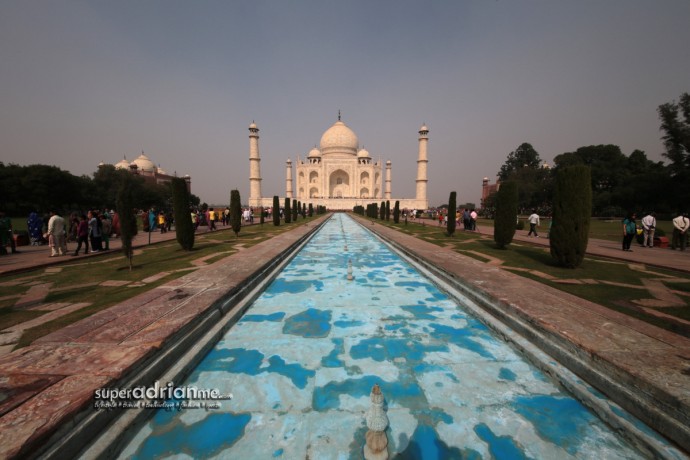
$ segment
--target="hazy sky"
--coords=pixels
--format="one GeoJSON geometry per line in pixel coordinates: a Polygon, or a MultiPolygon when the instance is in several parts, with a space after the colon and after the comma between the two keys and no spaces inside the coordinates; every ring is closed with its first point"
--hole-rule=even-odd
{"type": "Polygon", "coordinates": [[[392,195],[396,198],[414,198],[419,127],[425,122],[429,128],[429,197],[431,205],[446,204],[450,190],[458,191],[458,202],[479,202],[482,177],[494,178],[509,153],[529,141],[545,161],[584,145],[616,143],[627,156],[635,149],[643,149],[651,160],[662,160],[657,107],[690,90],[690,0],[592,0],[360,1],[66,1],[0,0],[0,162],[21,164],[50,163],[77,174],[92,174],[99,163],[134,159],[143,151],[166,171],[192,176],[192,191],[207,203],[229,203],[229,190],[238,188],[245,203],[249,192],[249,125],[254,119],[259,127],[263,196],[285,195],[285,160],[305,156],[337,118],[337,111],[374,158],[392,161],[392,195]]]}

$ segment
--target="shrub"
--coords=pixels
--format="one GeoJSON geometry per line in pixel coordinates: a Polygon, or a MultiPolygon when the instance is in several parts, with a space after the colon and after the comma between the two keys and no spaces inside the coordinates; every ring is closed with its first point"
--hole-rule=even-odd
{"type": "Polygon", "coordinates": [[[190,206],[190,195],[188,191],[186,181],[182,178],[174,178],[171,182],[173,207],[176,237],[177,241],[184,250],[189,251],[193,250],[195,235],[194,230],[194,226],[191,219],[190,206]]]}
{"type": "Polygon", "coordinates": [[[518,203],[518,191],[517,184],[512,181],[506,181],[501,184],[496,196],[496,214],[494,224],[494,239],[499,249],[503,249],[512,242],[516,229],[516,223],[518,203]]]}
{"type": "Polygon", "coordinates": [[[583,262],[587,245],[592,209],[591,171],[589,166],[581,165],[569,166],[557,171],[553,201],[553,219],[550,234],[550,251],[552,256],[559,265],[568,268],[576,268],[583,262]]]}
{"type": "Polygon", "coordinates": [[[232,229],[237,238],[241,228],[242,212],[241,205],[240,194],[238,190],[231,190],[230,209],[230,220],[232,229]]]}
{"type": "Polygon", "coordinates": [[[455,191],[452,191],[449,196],[448,211],[447,234],[449,236],[453,236],[456,228],[456,224],[455,215],[457,207],[456,201],[457,195],[455,191]]]}
{"type": "Polygon", "coordinates": [[[525,225],[524,221],[520,220],[518,220],[516,224],[516,230],[524,230],[525,226],[525,225]]]}
{"type": "Polygon", "coordinates": [[[274,195],[273,200],[273,220],[274,226],[279,226],[280,224],[280,214],[279,201],[279,197],[274,195]]]}
{"type": "Polygon", "coordinates": [[[123,253],[128,260],[129,270],[132,271],[133,259],[132,240],[137,231],[136,217],[134,213],[134,190],[130,183],[134,180],[127,175],[124,178],[118,191],[116,200],[118,213],[120,218],[120,236],[122,243],[122,249],[123,253]]]}

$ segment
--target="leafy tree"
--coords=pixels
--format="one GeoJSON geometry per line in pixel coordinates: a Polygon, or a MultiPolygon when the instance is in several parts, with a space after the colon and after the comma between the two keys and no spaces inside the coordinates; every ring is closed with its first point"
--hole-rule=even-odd
{"type": "Polygon", "coordinates": [[[134,197],[135,189],[131,186],[134,181],[133,177],[125,177],[117,194],[117,208],[120,219],[120,228],[123,253],[128,260],[129,270],[132,271],[133,261],[133,255],[132,240],[137,231],[137,225],[134,210],[134,197]]]}
{"type": "Polygon", "coordinates": [[[669,170],[672,177],[671,183],[665,185],[673,200],[671,204],[677,209],[683,209],[687,204],[687,198],[690,194],[690,93],[683,93],[678,103],[674,101],[660,105],[658,111],[661,121],[661,130],[665,133],[662,137],[666,151],[663,155],[670,160],[669,170]]]}
{"type": "Polygon", "coordinates": [[[280,224],[280,215],[279,208],[280,206],[279,201],[279,197],[274,195],[273,200],[273,220],[274,226],[279,226],[280,224]]]}
{"type": "Polygon", "coordinates": [[[457,201],[457,194],[455,191],[451,191],[449,198],[448,209],[447,234],[449,236],[453,236],[456,228],[456,224],[455,215],[457,208],[456,199],[457,201]]]}
{"type": "Polygon", "coordinates": [[[395,203],[393,213],[393,219],[395,224],[397,224],[399,223],[400,213],[400,208],[399,201],[396,200],[395,203]]]}
{"type": "Polygon", "coordinates": [[[494,223],[494,239],[499,249],[504,249],[512,242],[516,229],[518,194],[517,183],[510,181],[502,182],[497,192],[496,197],[496,213],[494,223]]]}
{"type": "Polygon", "coordinates": [[[286,224],[291,222],[291,214],[292,216],[290,198],[285,197],[284,215],[284,219],[286,224]]]}
{"type": "Polygon", "coordinates": [[[684,93],[680,96],[680,100],[677,104],[675,101],[663,104],[658,107],[658,112],[661,119],[661,129],[664,133],[663,139],[666,151],[663,155],[671,161],[670,166],[674,175],[686,172],[690,167],[690,93],[684,93]]]}
{"type": "Polygon", "coordinates": [[[180,178],[174,178],[171,182],[173,205],[176,238],[183,250],[190,251],[193,249],[195,236],[194,229],[190,214],[190,195],[187,189],[187,185],[184,179],[180,178]]]}
{"type": "MultiPolygon", "coordinates": [[[[551,193],[551,186],[550,173],[548,169],[543,167],[539,155],[530,143],[523,143],[514,151],[510,153],[499,174],[500,181],[505,181],[510,180],[516,182],[518,186],[518,209],[547,208],[551,193]]],[[[467,208],[470,209],[474,208],[474,205],[467,208]]]]}
{"type": "Polygon", "coordinates": [[[541,161],[538,152],[528,143],[523,143],[514,151],[509,153],[506,162],[502,165],[498,175],[501,181],[508,180],[510,175],[514,172],[523,168],[535,169],[539,169],[541,165],[541,161]]]}
{"type": "Polygon", "coordinates": [[[556,184],[553,202],[553,220],[550,232],[550,251],[553,258],[563,267],[572,268],[580,266],[584,258],[587,245],[592,207],[592,196],[590,172],[590,168],[584,165],[576,165],[560,169],[556,176],[556,184]]]}
{"type": "Polygon", "coordinates": [[[232,230],[238,238],[241,227],[242,212],[241,205],[240,195],[239,191],[235,189],[231,191],[230,202],[230,219],[232,230]]]}
{"type": "Polygon", "coordinates": [[[593,193],[593,204],[594,212],[598,214],[605,209],[616,205],[614,192],[623,180],[626,161],[625,155],[621,152],[619,147],[614,145],[582,146],[574,152],[569,152],[556,156],[554,160],[554,173],[557,174],[559,169],[571,166],[580,165],[591,166],[591,186],[593,193]]]}

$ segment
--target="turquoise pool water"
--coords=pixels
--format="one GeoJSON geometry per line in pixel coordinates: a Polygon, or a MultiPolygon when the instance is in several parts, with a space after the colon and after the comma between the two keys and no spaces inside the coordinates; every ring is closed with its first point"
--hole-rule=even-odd
{"type": "Polygon", "coordinates": [[[555,459],[582,458],[631,459],[644,457],[583,406],[412,267],[348,216],[337,213],[308,243],[204,359],[184,384],[233,394],[233,400],[220,401],[219,409],[159,410],[121,453],[122,457],[147,458],[308,458],[313,459],[360,458],[366,430],[364,414],[369,407],[369,392],[376,382],[383,388],[390,425],[387,432],[391,458],[524,458],[555,459]],[[352,262],[354,280],[347,281],[348,259],[352,262]]]}

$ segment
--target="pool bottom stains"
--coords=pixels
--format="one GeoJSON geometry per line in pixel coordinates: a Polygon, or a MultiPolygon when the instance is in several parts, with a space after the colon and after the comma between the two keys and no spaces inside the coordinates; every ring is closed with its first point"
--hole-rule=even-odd
{"type": "Polygon", "coordinates": [[[123,458],[153,458],[178,454],[195,458],[361,458],[366,431],[365,414],[371,405],[370,392],[375,383],[382,387],[388,419],[389,458],[411,459],[546,458],[644,458],[616,434],[496,336],[491,331],[345,214],[337,214],[313,237],[192,372],[186,384],[233,394],[233,400],[224,400],[216,410],[159,411],[120,454],[123,458]],[[347,281],[347,261],[351,259],[355,281],[347,281]]]}
{"type": "Polygon", "coordinates": [[[252,417],[248,414],[218,413],[212,413],[199,422],[188,426],[176,425],[169,430],[160,429],[160,433],[154,432],[147,438],[133,457],[143,459],[160,458],[168,455],[179,454],[186,454],[193,458],[207,458],[218,454],[224,450],[233,446],[242,436],[247,425],[252,417]]]}
{"type": "Polygon", "coordinates": [[[301,336],[307,338],[320,338],[327,337],[331,328],[330,322],[331,318],[331,312],[312,308],[287,318],[283,328],[283,333],[301,336]]]}

